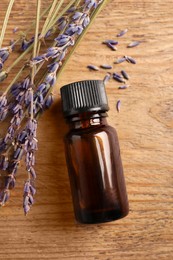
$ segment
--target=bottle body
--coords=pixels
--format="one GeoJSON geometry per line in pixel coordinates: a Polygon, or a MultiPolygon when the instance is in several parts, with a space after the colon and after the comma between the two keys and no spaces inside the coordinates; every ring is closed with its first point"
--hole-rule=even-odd
{"type": "Polygon", "coordinates": [[[88,119],[78,121],[74,123],[71,129],[64,139],[65,145],[66,158],[69,175],[72,194],[75,216],[77,221],[81,223],[98,223],[110,221],[124,217],[128,214],[128,202],[125,183],[118,139],[116,131],[114,128],[108,125],[106,119],[96,115],[88,119]]]}

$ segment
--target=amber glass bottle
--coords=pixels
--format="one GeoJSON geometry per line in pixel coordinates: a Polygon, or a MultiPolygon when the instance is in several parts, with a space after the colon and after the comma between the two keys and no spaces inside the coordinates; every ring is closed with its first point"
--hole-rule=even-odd
{"type": "Polygon", "coordinates": [[[109,109],[103,81],[92,80],[88,81],[83,81],[72,83],[61,88],[61,93],[63,109],[63,113],[70,128],[69,132],[65,136],[65,143],[66,159],[69,175],[71,187],[74,209],[76,220],[81,223],[97,223],[110,221],[124,217],[128,214],[128,202],[124,178],[119,145],[117,134],[114,128],[108,125],[106,118],[109,109]]]}

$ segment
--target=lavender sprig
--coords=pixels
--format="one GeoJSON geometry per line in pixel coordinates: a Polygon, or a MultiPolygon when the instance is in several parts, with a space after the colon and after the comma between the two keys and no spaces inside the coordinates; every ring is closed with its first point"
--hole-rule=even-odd
{"type": "MultiPolygon", "coordinates": [[[[40,83],[33,97],[32,101],[28,107],[30,118],[25,128],[21,131],[19,133],[16,140],[14,153],[10,164],[14,165],[16,174],[19,162],[24,154],[26,154],[26,165],[28,173],[28,179],[25,186],[24,191],[24,202],[23,204],[25,213],[27,213],[33,203],[33,195],[36,193],[32,191],[33,185],[33,181],[36,177],[35,172],[33,167],[35,162],[35,152],[37,149],[36,131],[36,127],[33,129],[33,124],[37,125],[37,121],[33,118],[34,116],[38,117],[44,107],[51,105],[52,101],[52,95],[51,93],[55,77],[57,78],[57,74],[59,75],[62,70],[62,60],[63,62],[63,67],[65,63],[63,60],[67,53],[68,48],[74,45],[76,46],[80,39],[83,34],[86,24],[83,20],[87,17],[85,12],[85,15],[81,17],[77,20],[72,22],[73,26],[71,26],[69,35],[66,32],[69,27],[67,27],[63,35],[69,36],[70,36],[69,41],[62,43],[62,38],[57,40],[55,46],[62,49],[56,53],[57,49],[48,51],[55,51],[54,55],[49,53],[47,60],[52,59],[52,63],[48,66],[48,73],[41,84],[40,83]],[[44,103],[43,104],[37,114],[34,113],[35,101],[35,97],[38,96],[39,92],[42,92],[42,97],[39,95],[40,103],[44,103]],[[79,28],[82,24],[83,28],[81,33],[79,28]]],[[[90,11],[103,1],[84,1],[86,2],[83,8],[88,15],[90,11]],[[97,2],[97,5],[92,3],[97,2]],[[91,6],[91,9],[88,7],[91,6]]],[[[13,87],[13,91],[14,95],[18,95],[17,88],[13,87]]],[[[99,8],[94,12],[93,18],[100,8],[99,8]]],[[[73,53],[74,47],[70,53],[73,53]]],[[[15,108],[15,111],[19,108],[15,108]]],[[[30,96],[28,93],[28,97],[30,96]]],[[[35,66],[35,64],[32,65],[35,66]]]]}

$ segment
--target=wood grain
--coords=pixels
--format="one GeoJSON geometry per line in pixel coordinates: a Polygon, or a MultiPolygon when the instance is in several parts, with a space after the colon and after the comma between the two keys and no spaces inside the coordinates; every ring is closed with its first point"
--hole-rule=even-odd
{"type": "MultiPolygon", "coordinates": [[[[39,142],[39,150],[37,154],[37,187],[36,202],[28,216],[24,218],[22,208],[22,190],[25,177],[24,163],[20,168],[17,179],[17,185],[11,196],[11,200],[0,212],[0,259],[65,259],[74,260],[78,259],[95,260],[147,260],[162,259],[171,260],[173,256],[173,188],[173,107],[173,61],[172,57],[173,49],[173,35],[172,31],[173,17],[173,1],[162,1],[136,0],[119,1],[110,1],[94,23],[73,56],[57,85],[55,93],[56,99],[54,106],[40,119],[38,136],[39,142]],[[126,90],[117,90],[118,84],[112,80],[107,86],[110,109],[109,116],[109,123],[116,127],[119,135],[130,206],[130,215],[122,220],[105,224],[93,225],[79,225],[74,222],[74,218],[68,176],[64,157],[63,136],[67,129],[61,113],[59,89],[62,85],[73,81],[85,79],[102,79],[106,71],[91,72],[85,67],[91,63],[99,66],[104,63],[112,64],[114,60],[125,53],[137,59],[137,65],[128,64],[114,65],[113,71],[126,70],[130,76],[130,87],[126,90]],[[113,52],[100,42],[109,38],[114,39],[120,29],[129,28],[127,35],[121,38],[118,51],[113,52]],[[142,44],[136,48],[130,49],[125,48],[131,40],[141,40],[142,44]],[[116,113],[115,104],[118,99],[122,101],[121,113],[116,113]]],[[[20,0],[15,3],[6,36],[6,43],[12,36],[12,28],[16,26],[24,28],[33,15],[34,6],[36,1],[26,1],[20,0]]],[[[0,0],[1,26],[8,0],[0,0]]],[[[16,74],[14,70],[8,80],[16,74]]],[[[51,1],[43,1],[45,5],[51,1]]]]}

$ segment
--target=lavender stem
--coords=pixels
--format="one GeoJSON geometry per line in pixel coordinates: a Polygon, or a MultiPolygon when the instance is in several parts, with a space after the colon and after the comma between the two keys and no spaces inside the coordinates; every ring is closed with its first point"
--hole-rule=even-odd
{"type": "Polygon", "coordinates": [[[1,48],[3,41],[7,25],[11,11],[12,8],[15,0],[10,0],[7,10],[4,20],[4,23],[3,24],[1,33],[0,38],[0,48],[1,48]]]}

